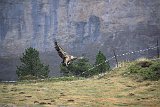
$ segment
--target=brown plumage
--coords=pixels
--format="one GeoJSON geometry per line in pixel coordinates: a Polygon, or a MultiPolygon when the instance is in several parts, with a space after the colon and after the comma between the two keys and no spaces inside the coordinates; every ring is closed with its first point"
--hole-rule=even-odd
{"type": "Polygon", "coordinates": [[[55,49],[57,50],[58,54],[63,60],[62,64],[63,63],[66,67],[67,66],[74,60],[78,59],[82,59],[82,56],[81,58],[75,57],[71,55],[70,55],[62,49],[62,47],[58,44],[56,40],[55,39],[54,45],[55,43],[55,49]]]}

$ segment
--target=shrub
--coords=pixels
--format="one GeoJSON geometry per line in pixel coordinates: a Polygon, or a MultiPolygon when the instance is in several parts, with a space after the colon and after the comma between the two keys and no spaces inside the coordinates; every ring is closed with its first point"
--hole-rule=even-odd
{"type": "Polygon", "coordinates": [[[160,79],[160,62],[156,61],[139,61],[141,62],[137,62],[133,64],[129,67],[127,71],[131,74],[135,74],[141,76],[143,79],[156,80],[160,79]]]}
{"type": "Polygon", "coordinates": [[[89,69],[93,67],[89,62],[89,60],[85,58],[83,59],[79,59],[74,61],[69,65],[67,66],[69,67],[63,66],[63,64],[60,65],[61,73],[62,71],[63,75],[68,76],[73,76],[71,75],[77,76],[88,77],[94,75],[94,71],[92,70],[89,71],[89,69]]]}
{"type": "Polygon", "coordinates": [[[26,79],[28,78],[26,77],[30,77],[27,79],[29,79],[33,78],[32,79],[38,78],[36,79],[40,78],[44,78],[48,77],[49,70],[49,66],[47,65],[46,67],[45,65],[41,63],[39,56],[39,52],[35,49],[30,47],[31,48],[29,48],[24,51],[26,52],[22,54],[24,55],[20,58],[20,60],[22,63],[23,64],[18,67],[17,65],[17,69],[16,72],[18,76],[19,79],[26,79]]]}
{"type": "Polygon", "coordinates": [[[56,77],[45,79],[45,81],[49,82],[53,82],[66,81],[70,81],[79,80],[83,80],[85,78],[81,77],[77,77],[79,78],[72,76],[64,76],[62,77],[56,77]]]}
{"type": "Polygon", "coordinates": [[[109,65],[109,62],[105,62],[106,61],[106,58],[104,55],[100,50],[96,56],[96,62],[95,62],[95,65],[99,65],[99,66],[96,67],[96,70],[98,75],[99,73],[103,73],[110,70],[110,65],[109,65]],[[100,65],[99,64],[100,64],[100,65]]]}

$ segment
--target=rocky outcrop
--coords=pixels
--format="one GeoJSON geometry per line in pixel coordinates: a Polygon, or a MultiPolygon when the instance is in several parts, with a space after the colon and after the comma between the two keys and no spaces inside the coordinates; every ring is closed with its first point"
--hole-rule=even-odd
{"type": "MultiPolygon", "coordinates": [[[[22,0],[1,0],[0,3],[0,51],[0,57],[17,57],[28,47],[33,47],[39,50],[42,54],[42,58],[44,62],[51,65],[52,72],[51,75],[53,75],[55,71],[58,71],[58,64],[53,64],[54,60],[59,61],[60,59],[55,52],[53,44],[55,37],[67,51],[79,56],[84,55],[94,62],[96,51],[101,50],[105,53],[107,57],[113,56],[112,47],[116,49],[117,54],[147,48],[151,46],[155,46],[156,39],[160,37],[160,0],[94,0],[22,0]]],[[[148,51],[147,53],[129,56],[121,58],[119,59],[134,59],[138,57],[145,56],[150,57],[155,55],[155,51],[148,51]]],[[[9,73],[10,72],[15,72],[15,69],[10,69],[9,73]]],[[[3,64],[1,59],[0,61],[1,65],[3,64]]],[[[5,70],[2,70],[3,74],[4,74],[5,70]]],[[[8,66],[7,63],[4,68],[8,66]]]]}

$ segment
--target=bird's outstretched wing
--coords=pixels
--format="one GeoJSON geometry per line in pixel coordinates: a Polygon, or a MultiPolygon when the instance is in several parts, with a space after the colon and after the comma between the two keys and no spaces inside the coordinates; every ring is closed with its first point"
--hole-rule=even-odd
{"type": "Polygon", "coordinates": [[[57,51],[60,57],[63,59],[68,55],[67,52],[64,51],[58,44],[56,40],[55,39],[54,45],[55,43],[55,48],[57,51]]]}

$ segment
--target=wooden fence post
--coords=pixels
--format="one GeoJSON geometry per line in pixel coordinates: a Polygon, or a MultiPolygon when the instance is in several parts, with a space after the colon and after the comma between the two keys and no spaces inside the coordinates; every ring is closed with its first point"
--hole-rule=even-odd
{"type": "Polygon", "coordinates": [[[117,55],[116,54],[114,48],[113,51],[116,62],[118,68],[118,65],[119,67],[118,62],[117,55]]]}
{"type": "Polygon", "coordinates": [[[160,56],[159,43],[158,38],[157,40],[157,58],[159,58],[160,56]]]}

